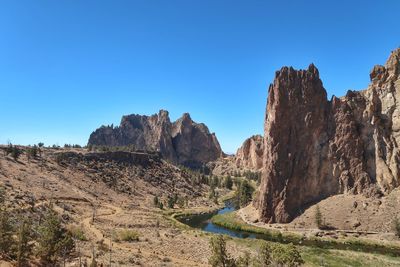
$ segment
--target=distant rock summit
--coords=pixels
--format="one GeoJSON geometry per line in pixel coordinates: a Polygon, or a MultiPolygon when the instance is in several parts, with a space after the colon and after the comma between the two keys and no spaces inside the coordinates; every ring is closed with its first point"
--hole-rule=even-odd
{"type": "Polygon", "coordinates": [[[101,146],[132,146],[135,150],[156,151],[160,153],[162,157],[176,164],[181,164],[193,168],[199,168],[209,161],[214,161],[223,155],[220,145],[214,133],[210,133],[208,127],[202,123],[195,123],[187,112],[183,116],[171,124],[168,111],[160,110],[159,113],[151,116],[139,115],[135,114],[123,116],[119,127],[107,126],[103,126],[94,131],[89,138],[88,145],[101,146]]]}
{"type": "Polygon", "coordinates": [[[260,135],[255,135],[245,140],[241,147],[237,151],[235,157],[235,163],[238,168],[243,168],[253,170],[260,170],[263,165],[264,141],[263,137],[260,135]]]}
{"type": "Polygon", "coordinates": [[[316,67],[311,64],[307,70],[295,70],[290,67],[284,67],[276,73],[274,82],[269,86],[263,145],[264,143],[263,172],[260,190],[254,204],[263,220],[269,222],[289,222],[306,206],[329,196],[342,193],[373,195],[384,195],[400,185],[400,155],[399,151],[400,137],[400,48],[392,52],[385,66],[375,66],[370,75],[371,83],[367,89],[362,91],[348,91],[345,97],[338,98],[334,96],[329,101],[316,67]]]}

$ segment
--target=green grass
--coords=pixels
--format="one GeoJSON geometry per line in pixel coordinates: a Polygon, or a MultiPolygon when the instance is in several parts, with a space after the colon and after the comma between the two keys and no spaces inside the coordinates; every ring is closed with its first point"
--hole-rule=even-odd
{"type": "MultiPolygon", "coordinates": [[[[368,253],[344,250],[324,249],[315,247],[303,246],[297,246],[297,247],[302,257],[305,262],[304,267],[318,267],[322,266],[337,267],[349,266],[354,267],[385,267],[400,266],[400,257],[397,257],[372,253],[368,253]]],[[[265,242],[271,242],[257,239],[244,239],[240,238],[226,237],[229,242],[233,242],[239,246],[241,246],[256,252],[260,249],[261,245],[265,242]]],[[[257,255],[259,253],[255,253],[253,256],[257,255]]]]}
{"type": "Polygon", "coordinates": [[[241,219],[237,218],[235,212],[231,212],[214,216],[211,221],[217,225],[230,229],[240,231],[245,231],[251,233],[260,234],[264,240],[283,243],[292,243],[298,245],[327,249],[336,249],[368,252],[384,254],[396,256],[400,256],[400,246],[392,243],[379,243],[374,241],[351,238],[342,239],[338,239],[311,237],[306,237],[302,235],[293,233],[288,233],[286,232],[282,233],[276,230],[271,230],[246,224],[241,219]]]}
{"type": "Polygon", "coordinates": [[[301,247],[301,254],[306,263],[305,266],[319,266],[340,267],[344,266],[361,267],[373,267],[400,266],[400,257],[394,257],[360,252],[333,250],[317,248],[307,247],[301,247]]]}

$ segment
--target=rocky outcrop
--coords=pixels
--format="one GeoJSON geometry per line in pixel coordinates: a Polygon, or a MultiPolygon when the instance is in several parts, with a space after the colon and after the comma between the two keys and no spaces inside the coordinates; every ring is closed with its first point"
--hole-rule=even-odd
{"type": "Polygon", "coordinates": [[[375,195],[386,194],[399,185],[400,181],[399,172],[400,155],[398,145],[400,141],[400,83],[399,75],[400,64],[400,48],[392,53],[385,66],[375,66],[370,75],[371,85],[364,91],[350,91],[342,98],[334,97],[328,102],[317,68],[311,64],[307,70],[296,71],[292,68],[285,67],[276,73],[274,83],[270,85],[265,123],[263,171],[261,186],[254,204],[263,220],[269,222],[289,222],[306,206],[329,196],[341,193],[375,195]]]}
{"type": "Polygon", "coordinates": [[[242,168],[254,170],[259,170],[262,168],[263,162],[264,144],[262,135],[255,135],[245,140],[241,147],[237,151],[235,158],[235,163],[238,168],[242,168]]]}
{"type": "Polygon", "coordinates": [[[181,164],[189,167],[198,168],[210,161],[215,160],[223,155],[218,141],[214,133],[210,133],[208,129],[204,124],[194,122],[188,113],[183,114],[181,118],[171,124],[168,111],[161,110],[158,114],[147,116],[134,114],[134,115],[123,116],[119,127],[108,126],[102,126],[91,134],[89,140],[88,145],[101,146],[126,146],[136,151],[155,151],[160,153],[162,157],[176,164],[181,164]]]}
{"type": "Polygon", "coordinates": [[[195,123],[191,118],[189,114],[185,113],[182,117],[173,123],[171,132],[173,148],[176,153],[177,159],[178,162],[186,166],[191,166],[197,168],[202,167],[198,164],[203,164],[215,160],[223,155],[220,145],[215,134],[216,133],[210,133],[208,127],[202,123],[195,123]]]}

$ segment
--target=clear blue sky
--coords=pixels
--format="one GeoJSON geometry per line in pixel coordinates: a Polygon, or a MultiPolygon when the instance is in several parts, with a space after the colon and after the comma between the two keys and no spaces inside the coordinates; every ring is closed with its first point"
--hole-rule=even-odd
{"type": "Polygon", "coordinates": [[[0,21],[0,143],[34,144],[42,140],[45,144],[86,143],[90,133],[102,124],[118,124],[123,113],[154,114],[160,109],[169,109],[172,121],[188,111],[194,120],[206,123],[219,139],[225,152],[234,152],[247,137],[262,132],[268,84],[272,82],[275,71],[285,64],[304,69],[313,61],[318,67],[328,94],[341,96],[349,89],[363,89],[369,83],[369,70],[376,64],[383,64],[391,51],[400,45],[400,0],[372,1],[365,0],[327,1],[224,1],[214,0],[206,1],[96,0],[90,1],[56,0],[1,0],[0,21]]]}

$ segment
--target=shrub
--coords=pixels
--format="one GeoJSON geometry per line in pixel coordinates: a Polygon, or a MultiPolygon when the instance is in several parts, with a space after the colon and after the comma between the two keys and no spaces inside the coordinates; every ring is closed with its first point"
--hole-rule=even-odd
{"type": "Polygon", "coordinates": [[[0,254],[4,254],[8,256],[11,251],[12,246],[14,245],[13,232],[14,229],[10,220],[10,214],[5,210],[1,209],[0,212],[0,254]]]}
{"type": "Polygon", "coordinates": [[[31,242],[33,239],[33,234],[31,221],[27,220],[22,220],[22,222],[19,227],[17,232],[16,249],[17,266],[20,267],[25,266],[29,259],[32,253],[33,247],[33,243],[31,242]]]}
{"type": "Polygon", "coordinates": [[[259,256],[260,265],[263,266],[270,266],[272,261],[271,256],[272,258],[272,249],[269,243],[263,243],[260,249],[259,256]]]}
{"type": "Polygon", "coordinates": [[[0,207],[4,207],[4,206],[6,199],[6,192],[4,188],[5,187],[0,186],[0,207]]]}
{"type": "Polygon", "coordinates": [[[38,152],[38,148],[35,144],[33,147],[29,147],[26,151],[28,159],[35,158],[37,157],[38,152]]]}
{"type": "Polygon", "coordinates": [[[276,244],[272,250],[272,262],[280,266],[294,267],[299,266],[304,263],[304,261],[301,256],[299,251],[297,249],[293,244],[285,245],[280,244],[276,244]]]}
{"type": "Polygon", "coordinates": [[[71,235],[74,239],[82,241],[86,241],[88,240],[87,237],[86,237],[82,227],[77,225],[69,225],[67,228],[71,235]]]}
{"type": "Polygon", "coordinates": [[[155,207],[159,207],[159,200],[158,196],[154,196],[153,201],[153,203],[155,207]]]}
{"type": "Polygon", "coordinates": [[[394,219],[393,226],[395,233],[395,235],[398,237],[400,237],[400,221],[398,217],[397,217],[394,219]]]}
{"type": "Polygon", "coordinates": [[[11,155],[15,161],[17,161],[19,157],[22,153],[22,149],[21,151],[18,147],[14,146],[10,143],[6,149],[6,151],[5,149],[6,155],[11,155]]]}
{"type": "Polygon", "coordinates": [[[235,260],[231,258],[228,254],[226,248],[226,242],[223,236],[221,235],[217,235],[212,237],[210,241],[211,255],[209,259],[209,264],[214,267],[218,267],[222,266],[227,267],[231,267],[236,266],[235,260]]]}
{"type": "Polygon", "coordinates": [[[250,267],[251,265],[252,260],[251,259],[249,252],[246,251],[243,256],[240,256],[237,261],[237,266],[242,267],[250,267]]]}
{"type": "Polygon", "coordinates": [[[43,263],[55,263],[60,256],[64,256],[68,254],[73,250],[74,244],[70,233],[61,225],[61,221],[53,210],[49,210],[46,215],[42,224],[38,230],[38,255],[43,263]]]}
{"type": "Polygon", "coordinates": [[[323,226],[323,216],[321,211],[320,210],[319,205],[316,206],[315,215],[315,222],[318,228],[321,229],[323,226]]]}
{"type": "Polygon", "coordinates": [[[117,242],[125,241],[126,242],[134,242],[139,241],[139,235],[136,231],[132,230],[124,229],[126,230],[120,230],[116,232],[115,231],[113,235],[114,237],[114,241],[117,242]]]}

